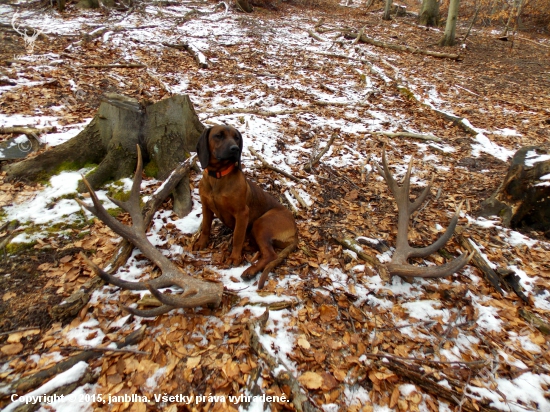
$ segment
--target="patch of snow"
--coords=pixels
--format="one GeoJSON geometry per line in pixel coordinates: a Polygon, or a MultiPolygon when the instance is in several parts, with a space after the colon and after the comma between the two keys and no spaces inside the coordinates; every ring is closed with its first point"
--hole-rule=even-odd
{"type": "Polygon", "coordinates": [[[525,166],[530,167],[532,167],[537,163],[550,160],[550,155],[540,155],[534,150],[530,151],[528,151],[525,156],[525,166]]]}

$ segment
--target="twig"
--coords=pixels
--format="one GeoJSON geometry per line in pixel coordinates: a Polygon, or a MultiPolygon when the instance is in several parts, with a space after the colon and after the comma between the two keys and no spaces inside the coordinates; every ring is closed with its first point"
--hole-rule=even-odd
{"type": "Polygon", "coordinates": [[[26,331],[30,330],[41,329],[38,327],[25,327],[27,328],[23,328],[9,331],[3,332],[0,333],[0,336],[8,335],[26,331]]]}
{"type": "MultiPolygon", "coordinates": [[[[248,329],[250,333],[250,346],[259,358],[263,359],[267,365],[267,372],[272,374],[274,380],[278,383],[280,387],[288,387],[292,394],[292,404],[297,411],[312,412],[320,411],[313,402],[309,400],[307,396],[302,389],[300,384],[291,371],[281,362],[270,354],[263,346],[259,335],[256,329],[261,333],[266,324],[269,317],[269,311],[267,308],[263,315],[258,318],[252,320],[248,325],[248,329]],[[273,373],[276,369],[280,372],[277,374],[273,373]]],[[[259,374],[261,366],[255,372],[259,374]]]]}
{"type": "MultiPolygon", "coordinates": [[[[447,387],[439,384],[431,379],[427,378],[424,373],[416,369],[410,364],[402,362],[392,356],[393,357],[384,357],[388,361],[383,363],[383,366],[410,380],[437,398],[441,398],[458,406],[461,393],[447,387]]],[[[467,412],[495,412],[499,410],[489,406],[480,405],[479,403],[473,404],[471,400],[467,397],[462,405],[463,410],[467,412]]]]}
{"type": "Polygon", "coordinates": [[[357,44],[360,40],[361,38],[364,34],[365,27],[362,27],[359,32],[357,36],[353,41],[352,44],[353,45],[357,44]]]}
{"type": "Polygon", "coordinates": [[[321,158],[330,148],[334,141],[337,136],[337,133],[333,133],[330,139],[322,150],[307,164],[302,168],[307,172],[311,172],[312,168],[319,162],[321,158]]]}
{"type": "Polygon", "coordinates": [[[547,48],[550,48],[550,45],[540,43],[526,38],[518,35],[515,36],[515,37],[525,41],[536,45],[539,46],[547,48]]]}
{"type": "Polygon", "coordinates": [[[288,173],[270,164],[258,153],[256,151],[253,147],[249,146],[248,148],[251,154],[261,161],[263,167],[271,170],[283,175],[284,176],[292,180],[297,182],[301,182],[301,178],[299,178],[288,173]]]}
{"type": "Polygon", "coordinates": [[[54,126],[50,127],[46,127],[41,129],[30,127],[14,126],[16,127],[0,127],[0,134],[9,134],[16,133],[34,136],[34,135],[38,136],[45,133],[55,132],[58,129],[54,126]]]}
{"type": "Polygon", "coordinates": [[[307,33],[308,31],[309,36],[318,41],[322,42],[327,41],[321,37],[312,30],[308,30],[307,33]]]}
{"type": "Polygon", "coordinates": [[[143,68],[148,67],[144,64],[141,64],[138,63],[134,64],[108,64],[104,65],[96,64],[79,66],[82,68],[87,68],[108,69],[129,68],[143,68]]]}
{"type": "Polygon", "coordinates": [[[396,330],[409,327],[415,327],[419,325],[423,326],[427,326],[431,324],[436,323],[435,321],[427,321],[425,322],[421,322],[414,324],[408,324],[396,326],[388,328],[383,328],[377,329],[377,332],[384,332],[396,330]]]}
{"type": "Polygon", "coordinates": [[[372,134],[379,135],[383,135],[391,138],[398,137],[406,137],[423,140],[429,141],[442,142],[442,139],[432,135],[426,135],[408,132],[372,132],[372,134]]]}
{"type": "Polygon", "coordinates": [[[186,43],[177,44],[163,43],[162,44],[167,47],[169,47],[187,51],[195,60],[200,69],[208,69],[208,63],[206,58],[203,53],[198,50],[194,45],[186,43]]]}
{"type": "Polygon", "coordinates": [[[291,193],[301,206],[306,210],[310,209],[309,208],[309,205],[306,203],[293,186],[291,186],[283,177],[283,182],[287,187],[291,193]]]}
{"type": "Polygon", "coordinates": [[[456,326],[456,321],[458,320],[463,308],[460,308],[460,309],[455,320],[449,324],[444,334],[443,335],[441,340],[438,346],[438,353],[440,352],[441,348],[446,341],[448,336],[451,332],[456,326]]]}
{"type": "Polygon", "coordinates": [[[377,354],[371,353],[365,354],[366,357],[383,358],[394,359],[424,364],[447,364],[451,365],[455,364],[469,366],[477,366],[475,365],[484,366],[487,364],[487,360],[473,361],[441,361],[425,359],[413,358],[403,357],[382,352],[375,353],[377,354]]]}
{"type": "MultiPolygon", "coordinates": [[[[11,384],[6,388],[4,388],[6,394],[10,394],[18,392],[25,392],[39,385],[44,381],[56,375],[69,369],[73,366],[82,361],[86,362],[100,356],[101,352],[91,350],[87,350],[79,354],[69,358],[67,360],[60,362],[49,368],[38,372],[32,375],[23,378],[11,384]]],[[[117,343],[117,347],[120,348],[138,343],[142,339],[145,334],[146,327],[145,325],[128,335],[122,342],[117,343]]]]}
{"type": "Polygon", "coordinates": [[[128,349],[123,349],[103,347],[83,347],[63,346],[59,347],[61,350],[80,351],[104,352],[124,353],[128,353],[144,355],[150,355],[150,352],[128,349]]]}
{"type": "MultiPolygon", "coordinates": [[[[260,116],[271,117],[282,115],[292,114],[307,111],[311,107],[305,107],[303,108],[274,111],[256,110],[252,108],[227,108],[215,110],[207,110],[202,113],[210,113],[213,115],[220,115],[243,114],[252,114],[260,116]]],[[[213,117],[212,115],[208,117],[213,117]]]]}
{"type": "Polygon", "coordinates": [[[341,238],[334,236],[331,238],[334,240],[345,248],[352,251],[357,254],[358,257],[380,270],[387,270],[384,265],[379,262],[378,259],[362,251],[358,243],[353,239],[345,238],[341,238]]]}

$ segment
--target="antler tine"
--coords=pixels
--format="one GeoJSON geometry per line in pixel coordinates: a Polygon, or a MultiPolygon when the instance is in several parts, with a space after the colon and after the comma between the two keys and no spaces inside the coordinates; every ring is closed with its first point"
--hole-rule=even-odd
{"type": "Polygon", "coordinates": [[[79,205],[89,211],[103,222],[116,233],[122,237],[125,238],[132,235],[131,230],[128,226],[124,225],[108,213],[98,198],[97,195],[85,177],[83,176],[83,182],[88,190],[91,199],[94,206],[90,206],[85,203],[79,199],[75,199],[79,205]]]}
{"type": "Polygon", "coordinates": [[[388,162],[387,164],[386,148],[384,143],[382,154],[382,168],[376,163],[375,163],[380,173],[388,185],[393,194],[398,190],[398,186],[389,169],[388,162]]]}
{"type": "Polygon", "coordinates": [[[122,309],[126,311],[135,316],[142,317],[146,318],[159,316],[168,312],[176,308],[175,307],[166,305],[161,306],[153,309],[145,310],[136,309],[125,306],[122,306],[122,309]]]}
{"type": "Polygon", "coordinates": [[[125,201],[121,201],[108,196],[108,199],[122,209],[129,213],[132,219],[133,226],[140,232],[145,232],[144,221],[140,204],[141,185],[142,179],[143,163],[140,145],[136,145],[137,151],[137,165],[133,180],[129,198],[125,201]]]}
{"type": "Polygon", "coordinates": [[[430,182],[414,202],[411,202],[408,209],[410,215],[419,208],[426,198],[430,191],[434,179],[434,175],[432,174],[430,182]]]}
{"type": "Polygon", "coordinates": [[[446,243],[452,236],[458,222],[460,212],[462,205],[462,201],[458,207],[449,224],[449,225],[443,235],[440,236],[434,243],[429,246],[421,248],[412,248],[408,256],[409,257],[424,257],[429,255],[435,252],[443,247],[446,243]]]}
{"type": "Polygon", "coordinates": [[[436,278],[449,276],[461,269],[468,263],[474,255],[474,251],[469,255],[464,253],[448,263],[439,266],[419,267],[406,264],[388,264],[387,267],[391,275],[406,277],[436,278]]]}

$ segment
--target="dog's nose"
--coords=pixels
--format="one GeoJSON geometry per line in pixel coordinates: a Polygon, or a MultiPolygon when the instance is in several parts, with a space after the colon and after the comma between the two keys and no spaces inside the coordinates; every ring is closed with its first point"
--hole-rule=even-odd
{"type": "Polygon", "coordinates": [[[233,154],[235,154],[239,153],[240,149],[239,146],[235,145],[232,145],[230,148],[230,152],[233,154]]]}

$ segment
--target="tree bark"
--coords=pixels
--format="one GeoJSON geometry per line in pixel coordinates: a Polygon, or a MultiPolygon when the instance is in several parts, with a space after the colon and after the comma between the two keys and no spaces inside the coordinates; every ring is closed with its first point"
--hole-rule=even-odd
{"type": "Polygon", "coordinates": [[[438,26],[440,18],[439,7],[439,0],[423,0],[419,16],[419,24],[426,26],[438,26]]]}
{"type": "Polygon", "coordinates": [[[383,20],[391,20],[391,15],[390,17],[391,12],[392,0],[385,0],[385,7],[383,16],[383,20]]]}
{"type": "MultiPolygon", "coordinates": [[[[33,158],[3,167],[9,179],[20,179],[41,180],[61,169],[79,169],[87,165],[95,164],[99,165],[85,176],[88,181],[95,190],[109,180],[116,180],[132,175],[136,164],[138,143],[149,162],[145,169],[146,173],[158,179],[165,179],[176,166],[188,157],[190,151],[194,151],[199,137],[204,127],[199,120],[187,95],[177,95],[146,107],[140,104],[137,100],[114,94],[105,95],[96,115],[89,125],[74,138],[33,158]]],[[[191,202],[189,190],[189,178],[187,174],[174,191],[174,210],[179,216],[183,216],[191,210],[191,202]]],[[[86,190],[80,182],[79,191],[86,190]]]]}
{"type": "Polygon", "coordinates": [[[550,237],[550,160],[544,160],[544,156],[550,155],[550,146],[540,147],[531,146],[521,148],[514,156],[507,174],[503,182],[492,196],[481,204],[479,215],[484,216],[496,215],[501,217],[504,226],[514,228],[526,228],[545,231],[546,237],[550,237]],[[540,161],[534,161],[538,155],[540,161]]]}
{"type": "Polygon", "coordinates": [[[438,44],[441,46],[453,46],[455,43],[455,39],[456,25],[460,0],[450,0],[449,8],[444,35],[438,44]]]}

